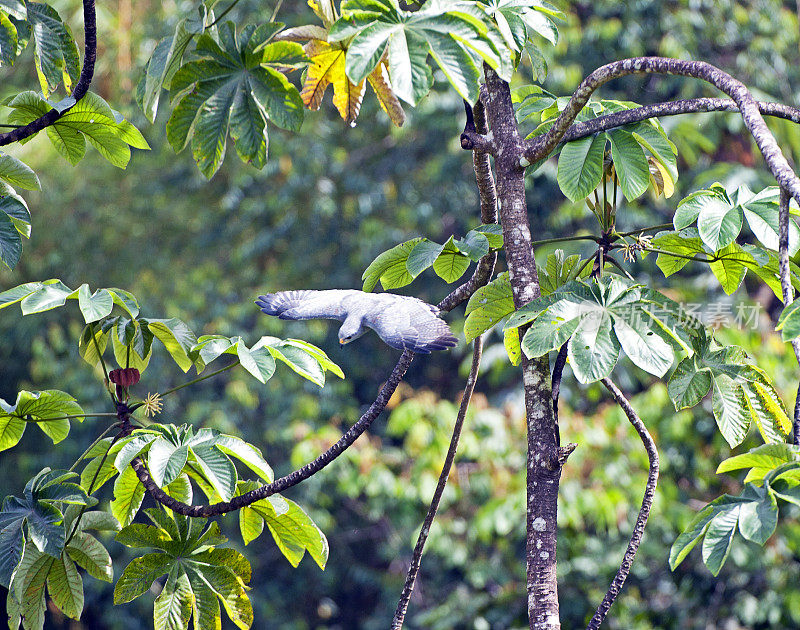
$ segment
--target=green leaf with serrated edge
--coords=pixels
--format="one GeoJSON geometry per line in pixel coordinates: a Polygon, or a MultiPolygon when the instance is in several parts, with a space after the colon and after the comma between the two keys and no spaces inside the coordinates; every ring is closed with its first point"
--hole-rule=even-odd
{"type": "Polygon", "coordinates": [[[451,283],[459,279],[466,271],[469,267],[471,262],[469,257],[461,253],[454,243],[452,236],[446,243],[442,251],[433,264],[433,269],[436,274],[446,282],[451,283]]]}
{"type": "Polygon", "coordinates": [[[617,177],[620,183],[620,187],[626,199],[630,201],[642,195],[649,187],[650,173],[646,157],[640,145],[630,132],[620,129],[615,129],[607,132],[611,145],[611,153],[617,177]]]}
{"type": "Polygon", "coordinates": [[[464,239],[454,241],[455,246],[463,253],[469,257],[472,261],[477,262],[489,252],[490,247],[488,238],[482,233],[475,231],[471,231],[466,234],[464,239]]]}
{"type": "Polygon", "coordinates": [[[168,555],[160,553],[151,553],[132,560],[125,569],[117,582],[114,591],[114,604],[121,604],[130,602],[148,591],[155,580],[167,573],[173,560],[168,555]]]}
{"type": "Polygon", "coordinates": [[[560,188],[566,197],[574,202],[585,198],[599,185],[602,178],[603,156],[607,138],[603,132],[595,136],[588,137],[565,144],[561,151],[558,160],[557,180],[560,188]]]}
{"type": "Polygon", "coordinates": [[[127,467],[120,474],[114,484],[114,500],[111,501],[110,505],[112,513],[123,527],[131,523],[141,505],[146,490],[139,480],[133,468],[127,467]]]}
{"type": "MultiPolygon", "coordinates": [[[[268,119],[279,126],[296,131],[303,121],[303,104],[298,90],[276,68],[280,67],[280,59],[266,59],[261,51],[275,30],[277,25],[245,26],[236,36],[232,21],[219,24],[215,32],[207,31],[198,36],[195,51],[199,58],[183,65],[172,78],[170,90],[179,99],[167,124],[167,137],[174,149],[179,152],[191,138],[193,155],[201,172],[209,179],[218,170],[224,157],[227,134],[231,132],[239,157],[260,168],[265,163],[267,142],[266,123],[268,119]]],[[[292,60],[303,53],[299,44],[286,42],[280,49],[292,60]]]]}
{"type": "Polygon", "coordinates": [[[224,434],[217,436],[215,443],[216,448],[228,455],[236,458],[257,474],[262,479],[270,484],[274,479],[274,474],[272,469],[263,457],[260,450],[237,437],[224,434]]]}
{"type": "Polygon", "coordinates": [[[696,357],[687,357],[680,362],[671,376],[668,385],[668,392],[676,410],[692,407],[698,404],[711,388],[712,376],[708,371],[697,365],[696,357]]]}
{"type": "Polygon", "coordinates": [[[444,248],[444,245],[423,238],[411,251],[406,261],[406,269],[411,276],[415,277],[432,265],[444,248]]]}
{"type": "Polygon", "coordinates": [[[727,558],[737,526],[741,504],[737,503],[731,506],[726,510],[716,514],[709,524],[704,537],[702,548],[703,561],[714,576],[717,576],[727,558]]]}
{"type": "Polygon", "coordinates": [[[237,479],[236,469],[228,457],[213,445],[190,446],[191,452],[194,456],[194,461],[204,476],[213,486],[224,501],[229,501],[233,496],[235,490],[237,479]]]}
{"type": "Polygon", "coordinates": [[[521,361],[522,352],[520,344],[519,329],[513,328],[504,331],[504,347],[510,362],[514,366],[518,366],[521,361]]]}
{"type": "Polygon", "coordinates": [[[413,279],[407,271],[406,263],[411,252],[417,244],[424,239],[416,238],[398,245],[384,252],[374,259],[364,272],[362,278],[364,291],[369,292],[373,290],[379,280],[385,288],[393,288],[410,283],[413,279]],[[392,280],[396,283],[402,280],[403,284],[392,284],[392,280]],[[387,281],[382,277],[387,274],[387,281]],[[387,282],[393,286],[387,287],[387,282]]]}
{"type": "Polygon", "coordinates": [[[186,373],[192,367],[193,362],[188,353],[197,341],[194,334],[182,320],[176,318],[164,319],[148,319],[140,318],[140,323],[144,324],[155,337],[160,340],[178,366],[186,373]]]}
{"type": "Polygon", "coordinates": [[[503,318],[514,312],[514,305],[510,282],[507,273],[503,273],[486,285],[476,290],[471,297],[466,308],[466,317],[464,333],[468,343],[491,328],[503,318]]]}
{"type": "Polygon", "coordinates": [[[78,531],[65,549],[70,558],[95,578],[109,583],[113,581],[113,569],[111,557],[105,547],[94,536],[78,531]]]}

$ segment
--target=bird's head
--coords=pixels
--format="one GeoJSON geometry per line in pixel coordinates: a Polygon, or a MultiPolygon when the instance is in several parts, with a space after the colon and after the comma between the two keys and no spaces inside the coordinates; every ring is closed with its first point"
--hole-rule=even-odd
{"type": "Polygon", "coordinates": [[[366,331],[366,327],[362,325],[360,321],[352,321],[347,319],[340,329],[338,335],[340,345],[344,345],[363,335],[366,331]]]}

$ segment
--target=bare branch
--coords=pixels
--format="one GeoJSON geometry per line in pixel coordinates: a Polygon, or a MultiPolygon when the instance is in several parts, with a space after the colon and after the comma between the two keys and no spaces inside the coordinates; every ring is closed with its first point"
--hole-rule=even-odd
{"type": "MultiPolygon", "coordinates": [[[[76,102],[83,98],[87,92],[93,77],[97,48],[96,16],[94,0],[83,0],[84,38],[85,45],[83,66],[79,77],[71,96],[76,102]]],[[[0,146],[11,144],[27,138],[53,124],[69,110],[72,106],[61,111],[52,109],[40,117],[25,125],[5,133],[0,133],[0,146]]]]}
{"type": "Polygon", "coordinates": [[[558,416],[558,405],[560,393],[560,386],[565,365],[567,358],[568,346],[566,341],[561,347],[554,363],[551,382],[551,386],[554,422],[555,428],[555,440],[556,446],[560,446],[561,443],[558,416]]]}
{"type": "MultiPolygon", "coordinates": [[[[726,112],[739,112],[739,108],[733,100],[721,98],[694,98],[654,104],[607,114],[587,121],[572,124],[564,134],[559,142],[569,142],[610,129],[652,118],[672,116],[693,113],[725,111],[726,112]]],[[[762,115],[785,119],[795,123],[800,123],[800,109],[777,103],[756,101],[758,108],[762,115]]],[[[526,143],[526,154],[535,143],[534,138],[526,143]]]]}
{"type": "Polygon", "coordinates": [[[391,626],[392,630],[400,630],[403,625],[408,606],[420,568],[423,551],[454,461],[465,417],[478,376],[483,344],[483,339],[480,335],[474,342],[472,363],[454,426],[450,444],[436,488],[417,540],[403,590],[400,597],[391,626]]]}
{"type": "Polygon", "coordinates": [[[733,99],[741,113],[745,125],[751,133],[764,158],[769,169],[780,185],[784,187],[800,202],[800,181],[782,153],[775,139],[763,119],[757,102],[745,85],[720,69],[708,63],[657,57],[638,57],[623,60],[602,66],[586,77],[576,90],[567,105],[548,132],[527,144],[524,153],[526,159],[532,163],[547,156],[562,139],[577,115],[585,105],[594,91],[607,82],[615,78],[636,74],[669,74],[697,78],[712,84],[733,99]]]}
{"type": "Polygon", "coordinates": [[[640,510],[626,551],[619,569],[611,584],[604,598],[587,627],[587,630],[597,630],[600,626],[615,600],[619,594],[629,573],[635,555],[641,543],[648,517],[651,509],[659,473],[659,459],[655,443],[641,419],[623,394],[610,379],[606,377],[601,381],[621,408],[639,435],[649,457],[649,470],[647,483],[640,510]]]}

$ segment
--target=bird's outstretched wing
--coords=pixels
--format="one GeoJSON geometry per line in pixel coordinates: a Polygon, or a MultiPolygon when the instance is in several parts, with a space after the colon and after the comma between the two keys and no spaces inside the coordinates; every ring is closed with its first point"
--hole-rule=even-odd
{"type": "Polygon", "coordinates": [[[379,336],[390,346],[400,349],[408,349],[418,353],[427,354],[434,350],[444,350],[456,345],[457,340],[446,323],[435,315],[431,306],[415,298],[400,296],[393,296],[394,302],[364,317],[365,323],[376,331],[379,336]]]}
{"type": "Polygon", "coordinates": [[[266,314],[276,316],[282,319],[294,320],[323,318],[343,321],[348,314],[343,304],[343,294],[351,292],[346,290],[325,290],[321,291],[309,290],[297,290],[295,291],[283,291],[259,296],[255,303],[266,314]]]}

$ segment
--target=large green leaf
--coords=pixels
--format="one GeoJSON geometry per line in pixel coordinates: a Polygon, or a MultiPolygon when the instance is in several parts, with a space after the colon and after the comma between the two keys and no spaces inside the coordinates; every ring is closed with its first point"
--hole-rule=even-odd
{"type": "Polygon", "coordinates": [[[465,313],[466,319],[464,326],[465,337],[468,343],[490,329],[502,319],[514,312],[514,301],[508,273],[503,273],[486,285],[477,289],[468,302],[465,313]]]}
{"type": "Polygon", "coordinates": [[[9,155],[0,153],[0,180],[11,186],[21,188],[27,190],[39,190],[41,187],[38,177],[32,169],[24,163],[18,159],[9,155]]]}
{"type": "Polygon", "coordinates": [[[433,264],[433,271],[446,282],[451,283],[459,279],[466,271],[469,267],[471,262],[469,257],[461,252],[454,242],[454,240],[452,237],[446,242],[442,251],[433,264]]]}
{"type": "Polygon", "coordinates": [[[346,74],[353,83],[360,84],[377,66],[385,54],[388,54],[389,75],[392,87],[397,96],[414,105],[429,91],[432,80],[426,57],[430,54],[456,91],[470,103],[477,102],[482,63],[486,62],[508,81],[511,73],[510,54],[495,24],[486,13],[470,3],[441,0],[428,3],[416,11],[404,11],[395,0],[379,0],[368,2],[360,0],[348,0],[341,5],[342,17],[331,28],[328,40],[334,42],[352,39],[349,43],[346,60],[346,74]]]}
{"type": "Polygon", "coordinates": [[[558,160],[557,181],[564,195],[572,201],[576,201],[586,198],[601,183],[603,166],[603,156],[606,143],[606,136],[603,132],[596,135],[569,142],[562,149],[558,160]]]}
{"type": "Polygon", "coordinates": [[[246,591],[250,576],[250,565],[244,557],[233,549],[219,549],[214,546],[227,540],[221,535],[217,524],[213,523],[203,532],[205,519],[187,519],[177,516],[173,519],[162,512],[148,511],[148,515],[156,525],[133,524],[121,530],[117,536],[119,543],[145,546],[147,540],[154,541],[156,548],[162,550],[135,559],[125,568],[115,588],[114,600],[117,604],[129,602],[145,593],[156,579],[166,574],[167,578],[154,610],[155,628],[186,628],[192,615],[197,628],[219,628],[221,624],[220,603],[236,626],[245,629],[252,625],[253,613],[246,591]]]}
{"type": "Polygon", "coordinates": [[[634,136],[630,132],[623,129],[616,129],[607,132],[611,145],[612,158],[621,189],[626,199],[632,200],[638,197],[646,191],[649,185],[650,177],[650,171],[644,152],[634,136]]]}
{"type": "Polygon", "coordinates": [[[6,194],[0,197],[0,263],[11,269],[15,267],[20,258],[22,250],[22,238],[29,238],[31,233],[31,218],[30,213],[24,200],[13,192],[10,187],[6,187],[6,194]]]}
{"type": "Polygon", "coordinates": [[[614,367],[621,349],[639,367],[658,376],[663,376],[674,360],[672,343],[683,344],[681,336],[688,334],[680,329],[688,327],[681,320],[680,306],[622,278],[605,277],[600,283],[589,285],[575,280],[558,288],[552,293],[534,300],[520,309],[509,318],[505,328],[514,328],[530,322],[530,326],[522,340],[522,349],[528,357],[541,356],[560,347],[569,340],[568,358],[578,381],[588,383],[607,376],[614,367]]]}
{"type": "Polygon", "coordinates": [[[0,451],[13,447],[23,435],[26,423],[35,422],[56,444],[67,436],[71,421],[63,416],[73,416],[73,420],[82,421],[83,410],[72,396],[59,390],[46,390],[39,392],[19,391],[14,405],[10,405],[0,398],[0,451]]]}
{"type": "Polygon", "coordinates": [[[30,25],[35,51],[34,58],[41,89],[46,98],[62,82],[68,91],[78,78],[80,71],[78,50],[69,28],[61,19],[58,13],[49,4],[30,2],[26,2],[27,20],[30,25]]]}
{"type": "Polygon", "coordinates": [[[418,244],[422,242],[423,238],[416,238],[398,245],[382,253],[367,267],[362,276],[363,290],[369,292],[373,290],[379,279],[384,289],[397,288],[407,285],[413,280],[413,276],[408,272],[407,262],[411,253],[418,244]]]}
{"type": "Polygon", "coordinates": [[[210,179],[218,170],[224,157],[227,136],[230,131],[240,158],[260,169],[265,164],[267,151],[267,119],[285,129],[298,130],[303,121],[303,107],[299,92],[279,70],[283,56],[293,61],[304,54],[299,44],[284,41],[279,49],[271,49],[269,42],[279,25],[245,26],[237,36],[232,21],[217,26],[216,36],[208,31],[198,36],[196,49],[199,59],[186,63],[175,73],[170,85],[171,92],[178,101],[167,125],[167,138],[176,151],[182,150],[191,138],[193,156],[203,174],[210,179]]]}

